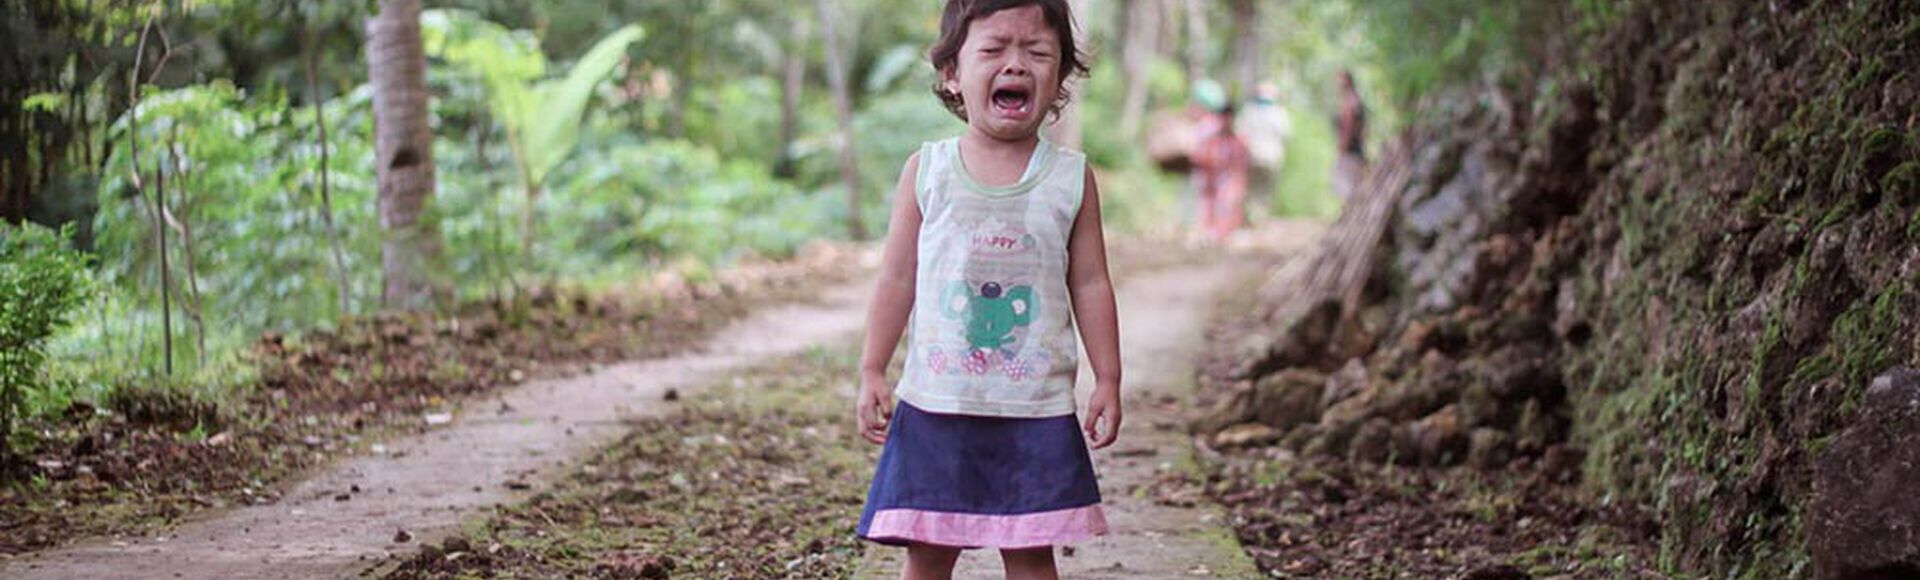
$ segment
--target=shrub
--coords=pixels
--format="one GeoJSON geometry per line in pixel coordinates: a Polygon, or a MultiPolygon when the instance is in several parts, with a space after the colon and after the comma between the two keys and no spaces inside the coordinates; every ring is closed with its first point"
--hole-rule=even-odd
{"type": "Polygon", "coordinates": [[[11,436],[26,393],[39,387],[43,374],[46,340],[69,322],[69,318],[85,300],[91,286],[84,255],[70,248],[71,228],[56,232],[29,223],[22,226],[0,225],[0,464],[8,463],[12,455],[11,436]]]}

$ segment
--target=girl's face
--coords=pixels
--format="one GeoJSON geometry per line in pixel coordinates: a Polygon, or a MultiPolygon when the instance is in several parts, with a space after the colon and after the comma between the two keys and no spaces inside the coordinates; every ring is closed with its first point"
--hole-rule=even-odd
{"type": "Polygon", "coordinates": [[[1059,91],[1060,40],[1047,23],[1040,6],[1027,6],[996,12],[973,21],[954,67],[941,73],[947,91],[961,95],[970,126],[990,137],[1003,140],[1025,140],[1036,135],[1059,91]]]}

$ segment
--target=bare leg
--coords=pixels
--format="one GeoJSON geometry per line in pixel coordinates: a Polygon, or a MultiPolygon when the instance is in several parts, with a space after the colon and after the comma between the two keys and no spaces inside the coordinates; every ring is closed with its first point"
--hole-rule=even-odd
{"type": "Polygon", "coordinates": [[[1213,233],[1217,240],[1224,242],[1229,235],[1243,225],[1245,213],[1244,204],[1247,193],[1247,172],[1243,170],[1228,170],[1220,179],[1216,194],[1219,207],[1214,211],[1215,226],[1213,233]]]}
{"type": "Polygon", "coordinates": [[[1221,218],[1220,211],[1220,180],[1217,174],[1210,171],[1202,174],[1198,191],[1198,231],[1205,236],[1211,236],[1221,218]]]}
{"type": "Polygon", "coordinates": [[[1052,547],[1042,547],[1023,549],[1001,549],[1007,580],[1058,580],[1059,576],[1055,564],[1052,547]]]}
{"type": "Polygon", "coordinates": [[[907,562],[902,571],[902,580],[950,580],[956,562],[961,552],[958,548],[915,543],[909,546],[907,562]]]}

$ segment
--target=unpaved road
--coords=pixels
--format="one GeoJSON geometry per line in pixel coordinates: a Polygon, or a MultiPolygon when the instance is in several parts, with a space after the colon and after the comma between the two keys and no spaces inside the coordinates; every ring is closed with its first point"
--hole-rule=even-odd
{"type": "Polygon", "coordinates": [[[463,517],[496,504],[521,500],[544,480],[622,433],[622,419],[671,407],[663,398],[668,389],[687,390],[716,382],[724,373],[822,345],[850,341],[859,333],[872,281],[862,278],[822,290],[819,303],[770,308],[738,321],[711,338],[704,350],[674,357],[616,365],[576,377],[534,382],[503,392],[498,400],[476,399],[445,428],[387,443],[388,453],[355,457],[292,487],[278,503],[202,515],[167,535],[121,540],[96,540],[11,562],[0,573],[3,579],[157,578],[246,579],[349,578],[387,553],[411,550],[416,542],[436,541],[455,529],[463,517]],[[406,544],[394,541],[400,529],[412,537],[406,544]]]}

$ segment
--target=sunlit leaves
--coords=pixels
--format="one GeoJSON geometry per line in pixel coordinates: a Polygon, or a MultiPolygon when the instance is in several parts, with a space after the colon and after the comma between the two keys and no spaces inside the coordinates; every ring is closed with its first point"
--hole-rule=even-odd
{"type": "Polygon", "coordinates": [[[579,123],[594,89],[620,64],[629,46],[644,36],[639,26],[628,25],[599,40],[563,77],[543,80],[548,65],[544,54],[539,51],[537,41],[526,31],[510,31],[465,10],[428,10],[421,17],[428,52],[484,80],[492,116],[507,129],[526,184],[535,188],[544,183],[548,173],[571,153],[579,138],[579,123]]]}

